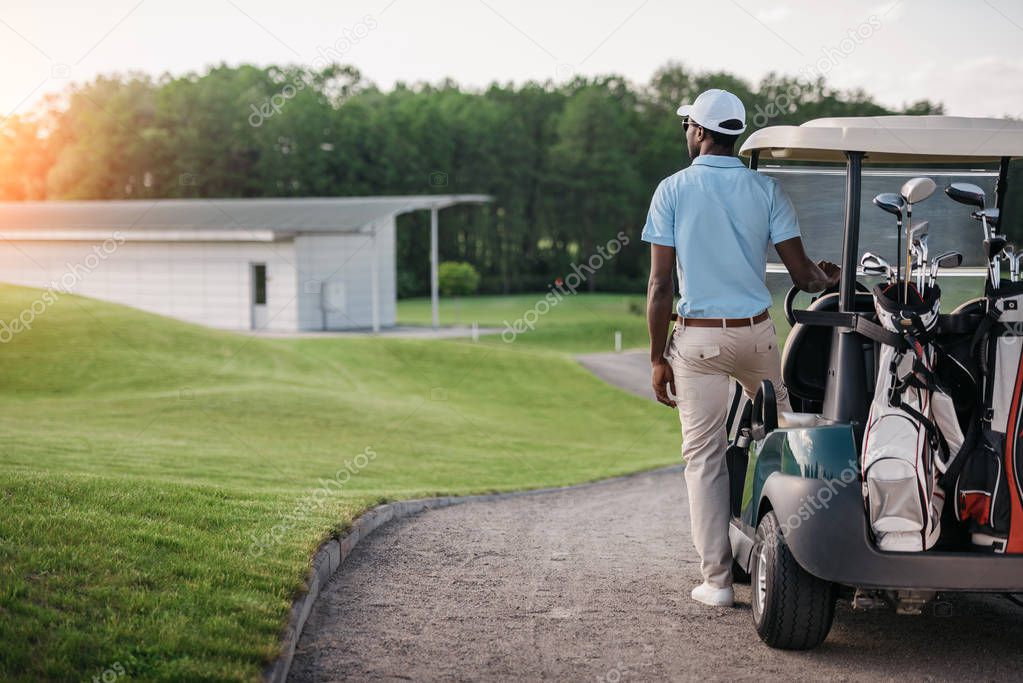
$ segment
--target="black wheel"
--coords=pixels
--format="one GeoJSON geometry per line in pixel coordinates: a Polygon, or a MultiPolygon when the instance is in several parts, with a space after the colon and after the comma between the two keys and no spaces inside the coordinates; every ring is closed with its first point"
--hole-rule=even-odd
{"type": "Polygon", "coordinates": [[[785,543],[778,520],[772,511],[762,519],[757,529],[751,562],[753,617],[756,629],[762,640],[771,647],[792,650],[805,650],[814,648],[824,641],[830,629],[834,616],[835,594],[833,585],[808,573],[798,564],[785,543]]]}
{"type": "Polygon", "coordinates": [[[747,585],[751,583],[751,579],[750,574],[745,571],[737,561],[733,559],[732,570],[733,583],[744,585],[747,585]]]}

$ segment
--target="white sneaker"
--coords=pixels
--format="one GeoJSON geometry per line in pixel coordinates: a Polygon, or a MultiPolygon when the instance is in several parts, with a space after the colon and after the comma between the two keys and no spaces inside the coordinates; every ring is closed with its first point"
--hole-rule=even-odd
{"type": "Polygon", "coordinates": [[[734,592],[732,587],[720,588],[710,585],[706,582],[693,589],[691,595],[692,599],[709,606],[720,607],[732,607],[734,604],[734,592]]]}

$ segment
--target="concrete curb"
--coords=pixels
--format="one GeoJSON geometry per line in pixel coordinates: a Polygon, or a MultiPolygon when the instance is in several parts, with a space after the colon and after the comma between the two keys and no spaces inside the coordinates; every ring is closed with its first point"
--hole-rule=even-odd
{"type": "Polygon", "coordinates": [[[682,472],[683,466],[677,465],[578,485],[495,494],[445,497],[411,500],[384,504],[371,509],[358,517],[346,535],[340,539],[333,539],[323,544],[314,555],[305,593],[293,602],[288,623],[281,640],[282,651],[277,660],[264,669],[263,679],[269,683],[285,683],[288,677],[298,641],[314,604],[320,593],[360,541],[388,522],[432,510],[470,502],[488,502],[524,496],[542,495],[601,486],[645,476],[676,472],[682,472]]]}

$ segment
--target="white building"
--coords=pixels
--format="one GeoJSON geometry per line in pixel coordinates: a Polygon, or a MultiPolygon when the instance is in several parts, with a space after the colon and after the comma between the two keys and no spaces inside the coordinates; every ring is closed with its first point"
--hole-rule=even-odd
{"type": "Polygon", "coordinates": [[[0,203],[0,281],[40,288],[56,288],[213,327],[283,331],[373,329],[396,324],[395,220],[398,215],[418,210],[431,210],[432,291],[436,302],[438,210],[457,204],[491,201],[484,194],[292,199],[200,199],[0,203]]]}

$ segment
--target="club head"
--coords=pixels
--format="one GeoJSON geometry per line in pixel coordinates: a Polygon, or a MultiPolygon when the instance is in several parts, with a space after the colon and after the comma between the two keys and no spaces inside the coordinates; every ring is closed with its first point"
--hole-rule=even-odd
{"type": "Polygon", "coordinates": [[[878,276],[887,279],[891,279],[891,269],[881,266],[863,266],[863,274],[870,276],[878,276]]]}
{"type": "Polygon", "coordinates": [[[962,264],[963,258],[962,254],[957,252],[944,252],[935,258],[931,263],[928,283],[932,287],[936,282],[939,268],[954,268],[958,267],[962,264]]]}
{"type": "Polygon", "coordinates": [[[869,268],[875,268],[890,269],[891,267],[889,262],[883,258],[869,251],[864,253],[860,260],[860,265],[863,267],[865,271],[869,268]]]}
{"type": "Polygon", "coordinates": [[[926,238],[929,231],[929,221],[922,221],[910,227],[909,238],[911,243],[916,241],[921,238],[926,238]]]}
{"type": "Polygon", "coordinates": [[[997,208],[989,208],[985,209],[981,209],[972,213],[971,217],[979,221],[986,220],[989,225],[994,227],[998,227],[1000,215],[1000,210],[997,208]]]}
{"type": "Polygon", "coordinates": [[[936,183],[930,178],[924,177],[912,178],[904,184],[901,189],[901,196],[910,205],[918,203],[930,197],[936,189],[936,183]]]}
{"type": "Polygon", "coordinates": [[[974,184],[968,183],[953,183],[945,188],[945,193],[954,200],[960,203],[975,206],[983,210],[985,206],[986,194],[983,189],[974,184]]]}
{"type": "Polygon", "coordinates": [[[896,215],[901,219],[904,212],[906,203],[901,195],[894,193],[881,193],[874,197],[873,202],[876,206],[889,213],[896,215]]]}

